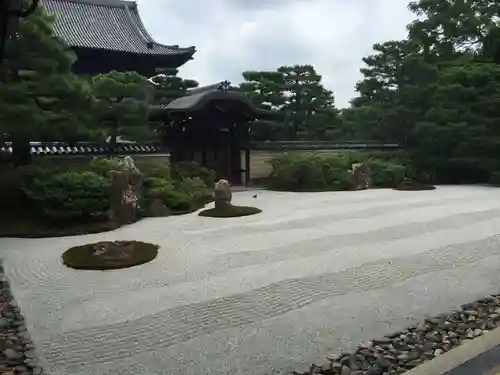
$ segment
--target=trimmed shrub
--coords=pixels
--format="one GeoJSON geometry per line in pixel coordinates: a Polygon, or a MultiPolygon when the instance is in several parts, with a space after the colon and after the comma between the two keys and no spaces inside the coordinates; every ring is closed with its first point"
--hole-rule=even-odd
{"type": "Polygon", "coordinates": [[[193,200],[196,205],[204,205],[212,200],[212,189],[209,188],[201,178],[197,177],[187,178],[183,180],[178,182],[177,187],[179,191],[183,192],[192,197],[193,200]]]}
{"type": "Polygon", "coordinates": [[[269,181],[270,188],[278,190],[299,191],[343,190],[350,188],[351,184],[350,180],[348,159],[340,155],[325,155],[310,153],[311,154],[296,153],[290,154],[286,153],[272,160],[271,163],[273,169],[269,181]]]}
{"type": "Polygon", "coordinates": [[[88,168],[90,171],[98,174],[104,177],[108,177],[109,172],[113,170],[119,171],[123,169],[123,165],[121,164],[121,160],[117,158],[95,157],[89,162],[88,168]]]}
{"type": "Polygon", "coordinates": [[[500,186],[500,171],[495,171],[490,173],[489,182],[492,185],[496,186],[500,186]]]}
{"type": "Polygon", "coordinates": [[[270,161],[273,169],[269,182],[269,187],[276,190],[299,191],[317,191],[340,190],[348,190],[352,188],[352,177],[349,171],[354,163],[367,163],[372,172],[373,185],[376,187],[393,188],[405,177],[406,170],[405,166],[393,162],[372,158],[367,155],[359,153],[347,153],[343,154],[335,153],[329,154],[305,153],[296,153],[290,154],[286,153],[270,161]]]}
{"type": "Polygon", "coordinates": [[[381,160],[371,159],[366,162],[370,168],[372,172],[372,181],[374,187],[389,188],[393,188],[399,184],[405,177],[406,173],[406,168],[402,165],[391,162],[381,160]]]}
{"type": "Polygon", "coordinates": [[[209,187],[213,186],[216,180],[216,173],[215,171],[205,167],[201,167],[198,163],[191,161],[183,161],[172,164],[172,175],[173,179],[180,181],[184,180],[188,178],[199,178],[209,187]]]}
{"type": "Polygon", "coordinates": [[[35,205],[41,215],[56,220],[85,220],[101,218],[105,217],[110,205],[109,190],[110,184],[107,179],[94,172],[87,171],[85,172],[68,172],[60,173],[42,178],[38,176],[22,187],[27,196],[35,205]]]}

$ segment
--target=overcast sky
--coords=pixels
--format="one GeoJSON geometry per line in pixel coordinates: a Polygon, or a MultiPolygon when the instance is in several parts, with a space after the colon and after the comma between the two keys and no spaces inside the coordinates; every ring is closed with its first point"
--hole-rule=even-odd
{"type": "Polygon", "coordinates": [[[324,85],[335,93],[337,106],[341,108],[348,106],[348,101],[355,95],[353,86],[360,77],[359,69],[362,65],[361,58],[370,53],[373,43],[404,38],[406,34],[405,27],[414,17],[406,10],[407,0],[137,0],[140,14],[148,30],[156,41],[165,44],[177,44],[181,46],[196,46],[197,50],[194,59],[181,68],[180,73],[182,77],[195,79],[202,85],[228,80],[235,84],[241,81],[241,72],[247,70],[273,70],[283,65],[312,64],[323,77],[324,85]]]}

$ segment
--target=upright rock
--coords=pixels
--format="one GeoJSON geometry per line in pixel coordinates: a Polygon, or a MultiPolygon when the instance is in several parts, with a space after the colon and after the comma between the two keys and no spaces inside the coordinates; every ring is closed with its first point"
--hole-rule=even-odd
{"type": "Polygon", "coordinates": [[[369,189],[372,185],[371,171],[368,165],[364,163],[357,163],[352,165],[351,171],[352,175],[353,183],[355,190],[360,190],[369,189]]]}
{"type": "Polygon", "coordinates": [[[216,210],[217,209],[223,208],[231,205],[232,195],[230,184],[227,180],[222,179],[215,183],[213,192],[212,197],[214,200],[216,210]]]}
{"type": "Polygon", "coordinates": [[[139,171],[135,166],[131,157],[125,157],[122,163],[122,170],[116,171],[117,170],[110,171],[111,188],[110,197],[111,204],[110,211],[110,219],[120,225],[130,224],[137,220],[137,206],[138,198],[142,181],[142,177],[139,171]]]}

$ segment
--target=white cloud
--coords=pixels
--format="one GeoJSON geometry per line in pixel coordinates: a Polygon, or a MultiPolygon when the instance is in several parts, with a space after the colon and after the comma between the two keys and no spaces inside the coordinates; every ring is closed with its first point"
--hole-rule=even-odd
{"type": "Polygon", "coordinates": [[[195,45],[197,49],[194,59],[181,68],[180,74],[184,77],[196,79],[203,85],[225,80],[238,84],[241,80],[241,72],[248,70],[274,70],[280,66],[306,63],[313,64],[323,77],[325,86],[336,94],[338,107],[345,107],[354,95],[353,85],[360,79],[359,69],[362,65],[361,58],[369,54],[374,43],[404,38],[406,34],[405,26],[415,17],[406,10],[407,0],[138,0],[140,14],[148,30],[158,42],[183,46],[195,45]]]}

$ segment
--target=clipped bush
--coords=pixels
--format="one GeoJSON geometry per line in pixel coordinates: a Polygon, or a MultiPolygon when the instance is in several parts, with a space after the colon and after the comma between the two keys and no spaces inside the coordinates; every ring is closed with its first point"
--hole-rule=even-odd
{"type": "Polygon", "coordinates": [[[177,187],[179,191],[183,192],[192,197],[193,200],[196,205],[202,205],[211,201],[212,199],[212,189],[208,187],[202,179],[198,177],[191,178],[187,178],[178,182],[177,187]]]}
{"type": "Polygon", "coordinates": [[[136,166],[145,177],[146,178],[155,178],[172,181],[170,166],[167,163],[163,162],[149,161],[137,161],[136,166]]]}
{"type": "Polygon", "coordinates": [[[500,186],[500,171],[495,171],[490,173],[489,182],[491,185],[496,186],[500,186]]]}
{"type": "Polygon", "coordinates": [[[113,170],[121,171],[123,167],[121,159],[117,158],[98,157],[94,157],[89,163],[88,168],[90,171],[98,174],[104,177],[108,177],[109,172],[113,170]]]}
{"type": "Polygon", "coordinates": [[[156,199],[160,200],[170,209],[175,213],[180,213],[193,211],[197,207],[192,197],[184,192],[168,188],[158,188],[153,190],[150,196],[151,200],[156,199]]]}
{"type": "Polygon", "coordinates": [[[208,168],[200,166],[199,164],[193,161],[182,161],[173,164],[171,168],[172,168],[172,177],[176,180],[180,181],[184,180],[188,178],[199,178],[208,186],[213,186],[216,180],[216,172],[208,168]]]}
{"type": "Polygon", "coordinates": [[[326,155],[310,153],[311,154],[296,153],[290,154],[286,153],[281,156],[276,158],[271,161],[272,171],[269,181],[269,187],[277,190],[300,191],[343,190],[348,190],[351,186],[350,175],[348,171],[350,167],[348,158],[338,154],[326,155]]]}
{"type": "Polygon", "coordinates": [[[366,162],[370,168],[372,172],[372,182],[374,187],[387,188],[393,188],[396,186],[404,179],[406,174],[406,170],[405,166],[388,161],[379,160],[375,159],[370,159],[366,162]]]}
{"type": "Polygon", "coordinates": [[[38,176],[27,182],[23,185],[23,189],[27,196],[34,204],[42,216],[57,220],[85,220],[105,217],[110,205],[109,189],[110,185],[109,181],[105,178],[96,173],[88,171],[80,172],[74,172],[70,171],[42,177],[38,176]]]}
{"type": "Polygon", "coordinates": [[[376,159],[367,154],[350,152],[345,154],[337,153],[326,154],[312,153],[286,153],[276,158],[271,161],[272,171],[269,181],[269,187],[276,190],[299,191],[317,191],[340,190],[348,190],[352,188],[352,176],[349,171],[354,163],[367,163],[372,173],[373,187],[393,188],[405,178],[406,167],[391,161],[376,159]]]}

